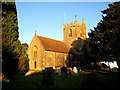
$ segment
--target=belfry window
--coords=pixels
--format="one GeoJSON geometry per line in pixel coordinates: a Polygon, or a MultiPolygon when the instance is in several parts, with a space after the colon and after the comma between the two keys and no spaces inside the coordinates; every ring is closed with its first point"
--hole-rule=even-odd
{"type": "Polygon", "coordinates": [[[69,37],[72,37],[72,30],[70,28],[69,33],[69,37]]]}

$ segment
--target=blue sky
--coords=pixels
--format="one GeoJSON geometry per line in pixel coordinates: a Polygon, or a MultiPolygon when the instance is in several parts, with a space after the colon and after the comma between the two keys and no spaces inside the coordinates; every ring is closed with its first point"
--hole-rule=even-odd
{"type": "Polygon", "coordinates": [[[89,30],[94,28],[101,19],[102,18],[101,14],[102,15],[101,11],[107,8],[108,8],[108,4],[112,3],[110,2],[16,2],[17,9],[17,13],[19,30],[19,39],[21,42],[22,43],[28,43],[30,46],[30,43],[34,35],[36,29],[37,31],[37,35],[38,35],[54,39],[59,40],[63,40],[63,22],[66,21],[65,23],[69,23],[74,21],[75,20],[75,16],[76,14],[78,18],[78,22],[82,23],[81,22],[83,17],[84,19],[84,20],[87,25],[87,33],[91,31],[89,30]],[[64,19],[65,16],[65,21],[64,19]]]}

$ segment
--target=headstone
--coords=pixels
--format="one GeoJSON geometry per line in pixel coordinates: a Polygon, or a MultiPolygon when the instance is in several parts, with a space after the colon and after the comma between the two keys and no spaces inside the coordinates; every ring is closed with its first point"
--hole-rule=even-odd
{"type": "Polygon", "coordinates": [[[57,75],[61,76],[61,70],[59,69],[56,70],[57,75]]]}
{"type": "Polygon", "coordinates": [[[72,73],[72,68],[68,68],[68,74],[71,75],[72,73]]]}
{"type": "Polygon", "coordinates": [[[74,74],[78,74],[78,71],[76,67],[74,67],[73,70],[74,74]]]}
{"type": "Polygon", "coordinates": [[[42,71],[42,85],[53,86],[54,84],[54,69],[51,67],[47,68],[44,68],[46,69],[42,71]]]}
{"type": "Polygon", "coordinates": [[[66,77],[67,77],[67,68],[66,67],[62,67],[61,70],[61,76],[66,77]]]}

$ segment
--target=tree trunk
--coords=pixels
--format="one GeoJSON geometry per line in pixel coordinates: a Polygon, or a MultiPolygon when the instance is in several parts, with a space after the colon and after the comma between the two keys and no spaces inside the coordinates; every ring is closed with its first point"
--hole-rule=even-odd
{"type": "Polygon", "coordinates": [[[117,63],[118,68],[120,68],[120,58],[119,60],[118,58],[117,63]]]}
{"type": "Polygon", "coordinates": [[[117,71],[120,75],[120,59],[118,59],[117,62],[118,69],[117,71]]]}

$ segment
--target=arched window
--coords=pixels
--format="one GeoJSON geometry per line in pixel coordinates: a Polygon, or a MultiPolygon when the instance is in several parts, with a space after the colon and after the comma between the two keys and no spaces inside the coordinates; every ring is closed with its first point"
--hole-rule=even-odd
{"type": "Polygon", "coordinates": [[[70,28],[69,33],[69,37],[72,37],[72,30],[70,28]]]}
{"type": "Polygon", "coordinates": [[[33,52],[34,57],[37,57],[37,47],[35,46],[34,45],[33,52]]]}
{"type": "Polygon", "coordinates": [[[37,57],[37,51],[34,51],[34,57],[37,57]]]}

